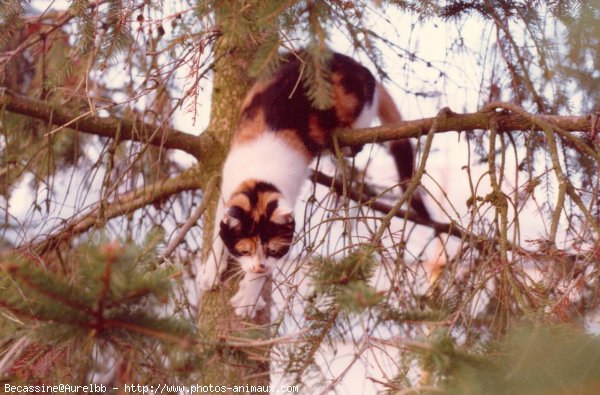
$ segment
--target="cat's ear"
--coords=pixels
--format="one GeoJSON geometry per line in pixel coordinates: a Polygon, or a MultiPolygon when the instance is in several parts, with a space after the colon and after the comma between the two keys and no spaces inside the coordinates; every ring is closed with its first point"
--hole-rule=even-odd
{"type": "Polygon", "coordinates": [[[242,222],[236,209],[236,207],[230,207],[226,212],[221,222],[223,226],[224,225],[231,229],[238,230],[242,229],[241,228],[242,222]]]}
{"type": "Polygon", "coordinates": [[[291,224],[294,220],[293,215],[293,211],[291,207],[288,203],[283,200],[279,200],[277,208],[275,209],[271,218],[271,221],[277,224],[282,225],[287,225],[291,224]]]}

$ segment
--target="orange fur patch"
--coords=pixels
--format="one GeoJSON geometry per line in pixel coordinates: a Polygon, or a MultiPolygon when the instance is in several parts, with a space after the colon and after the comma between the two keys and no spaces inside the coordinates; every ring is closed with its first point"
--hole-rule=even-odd
{"type": "Polygon", "coordinates": [[[246,251],[250,254],[254,254],[256,251],[258,243],[258,239],[256,238],[246,238],[239,240],[235,245],[235,249],[240,253],[246,251]]]}
{"type": "MultiPolygon", "coordinates": [[[[245,191],[249,190],[254,189],[258,181],[251,179],[243,182],[235,189],[232,195],[232,197],[237,194],[239,194],[245,191]]],[[[232,205],[227,204],[228,207],[232,205]]]]}
{"type": "Polygon", "coordinates": [[[247,196],[242,193],[237,192],[239,193],[234,193],[231,198],[227,201],[226,206],[227,207],[237,206],[249,213],[252,209],[250,202],[247,196]]]}
{"type": "Polygon", "coordinates": [[[281,193],[277,192],[263,192],[258,195],[258,202],[256,207],[256,211],[257,211],[261,214],[265,214],[267,209],[267,205],[271,202],[276,200],[280,198],[281,197],[281,193]]]}
{"type": "Polygon", "coordinates": [[[242,119],[239,126],[234,135],[233,142],[234,145],[239,144],[243,144],[251,141],[255,139],[261,135],[266,132],[267,128],[264,115],[264,111],[260,108],[257,113],[254,117],[250,118],[246,117],[242,119]]]}
{"type": "MultiPolygon", "coordinates": [[[[257,113],[252,117],[242,117],[242,118],[233,138],[233,145],[246,143],[253,140],[265,132],[267,128],[263,109],[259,109],[257,113]]],[[[256,96],[264,92],[273,81],[257,81],[252,87],[245,97],[241,107],[241,114],[244,114],[246,110],[256,96]]]]}

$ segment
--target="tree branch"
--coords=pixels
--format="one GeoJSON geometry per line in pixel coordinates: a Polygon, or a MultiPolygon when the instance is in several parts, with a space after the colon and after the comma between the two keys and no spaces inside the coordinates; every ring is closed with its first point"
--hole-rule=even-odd
{"type": "Polygon", "coordinates": [[[113,218],[130,213],[149,204],[166,199],[175,194],[186,191],[199,189],[201,185],[198,167],[194,167],[177,176],[135,190],[124,194],[109,203],[103,202],[98,203],[88,211],[74,218],[61,229],[46,237],[43,241],[22,246],[21,249],[34,251],[40,254],[87,231],[98,224],[113,218]]]}
{"type": "MultiPolygon", "coordinates": [[[[434,230],[436,234],[445,233],[465,240],[469,235],[456,224],[439,222],[432,220],[428,220],[421,217],[413,211],[408,211],[399,209],[394,212],[395,217],[409,220],[417,224],[425,226],[434,230]]],[[[373,193],[360,192],[355,188],[347,188],[347,193],[346,197],[373,210],[383,214],[387,214],[391,212],[394,207],[381,201],[377,200],[377,195],[373,193]]],[[[333,189],[338,195],[343,196],[344,192],[342,181],[334,178],[318,171],[313,171],[311,177],[314,182],[333,189]]]]}
{"type": "MultiPolygon", "coordinates": [[[[497,123],[499,132],[514,131],[544,131],[540,126],[540,121],[551,124],[564,131],[571,132],[586,132],[591,134],[592,128],[592,116],[531,115],[527,117],[521,114],[511,113],[506,111],[498,112],[494,109],[506,107],[504,103],[492,103],[480,111],[474,113],[458,114],[447,109],[447,116],[439,121],[436,133],[459,131],[487,130],[492,119],[497,123]]],[[[405,121],[395,124],[357,130],[353,129],[338,130],[336,137],[342,146],[367,144],[394,140],[402,138],[419,137],[428,133],[436,117],[430,117],[417,120],[405,121]]]]}
{"type": "Polygon", "coordinates": [[[132,120],[113,117],[101,117],[90,112],[82,114],[78,114],[71,110],[63,108],[57,108],[51,103],[16,94],[0,88],[0,106],[7,111],[35,118],[47,122],[51,122],[55,125],[68,127],[80,132],[106,137],[114,138],[118,135],[121,140],[128,140],[146,143],[170,149],[178,149],[200,158],[207,148],[207,139],[159,125],[152,125],[136,120],[132,120]]]}
{"type": "Polygon", "coordinates": [[[218,189],[218,177],[214,177],[209,180],[204,191],[202,201],[177,234],[174,239],[171,240],[161,255],[163,259],[167,259],[184,239],[188,231],[195,225],[196,225],[206,210],[208,205],[209,204],[214,192],[218,189]]]}

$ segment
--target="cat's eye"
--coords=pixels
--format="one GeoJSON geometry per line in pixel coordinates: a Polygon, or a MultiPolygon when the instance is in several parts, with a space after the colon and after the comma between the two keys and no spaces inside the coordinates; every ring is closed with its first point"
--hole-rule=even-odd
{"type": "Polygon", "coordinates": [[[250,255],[250,251],[248,250],[241,250],[243,251],[239,251],[239,254],[243,256],[247,256],[250,255]]]}
{"type": "Polygon", "coordinates": [[[277,257],[275,256],[279,255],[279,251],[271,248],[268,248],[267,251],[267,255],[274,257],[277,257]]]}

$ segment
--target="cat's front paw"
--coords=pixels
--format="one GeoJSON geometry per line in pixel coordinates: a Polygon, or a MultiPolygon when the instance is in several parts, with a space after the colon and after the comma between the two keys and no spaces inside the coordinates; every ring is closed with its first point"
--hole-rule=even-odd
{"type": "Polygon", "coordinates": [[[200,291],[205,292],[209,291],[213,289],[218,285],[220,278],[219,263],[214,258],[210,257],[207,261],[202,263],[200,266],[196,280],[200,291]]]}
{"type": "Polygon", "coordinates": [[[262,296],[258,295],[258,297],[254,294],[246,291],[245,287],[241,287],[238,291],[230,300],[231,305],[234,309],[234,313],[238,316],[243,318],[247,317],[254,318],[255,314],[266,307],[266,303],[262,296]]]}
{"type": "Polygon", "coordinates": [[[216,287],[218,280],[217,270],[207,268],[207,269],[200,273],[197,277],[197,281],[200,292],[206,292],[211,290],[216,287]]]}

